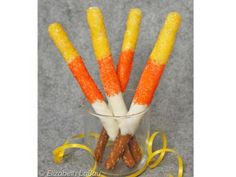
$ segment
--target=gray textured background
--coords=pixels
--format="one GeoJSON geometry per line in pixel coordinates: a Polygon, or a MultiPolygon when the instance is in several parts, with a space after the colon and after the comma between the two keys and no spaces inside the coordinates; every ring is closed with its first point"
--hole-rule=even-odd
{"type": "MultiPolygon", "coordinates": [[[[47,29],[49,24],[56,21],[62,23],[76,47],[82,56],[88,69],[101,88],[98,70],[91,44],[85,13],[87,8],[91,6],[97,6],[102,9],[113,56],[116,64],[119,54],[127,16],[129,9],[133,7],[140,7],[143,13],[139,38],[134,61],[134,66],[129,84],[129,88],[135,88],[141,72],[148,57],[167,13],[174,10],[180,12],[182,16],[182,24],[177,39],[174,51],[164,73],[155,98],[152,103],[151,124],[151,131],[158,129],[166,132],[169,142],[169,147],[175,147],[184,158],[185,169],[184,176],[189,177],[193,176],[193,11],[192,0],[182,0],[178,1],[174,0],[127,0],[119,1],[103,0],[97,1],[89,0],[85,1],[81,0],[39,0],[39,12],[38,41],[39,45],[38,72],[38,80],[39,84],[38,93],[39,98],[38,111],[39,128],[38,129],[38,153],[39,176],[45,176],[49,170],[79,171],[80,170],[86,171],[87,166],[83,159],[83,153],[80,151],[76,151],[74,156],[64,163],[60,165],[55,165],[52,161],[52,156],[51,152],[54,148],[62,143],[64,139],[76,133],[83,132],[83,110],[79,107],[80,103],[83,98],[81,91],[59,53],[48,36],[47,29]]],[[[153,170],[147,170],[142,176],[148,177],[155,176],[165,176],[170,172],[176,173],[177,164],[174,156],[170,155],[159,165],[161,166],[153,170]]]]}

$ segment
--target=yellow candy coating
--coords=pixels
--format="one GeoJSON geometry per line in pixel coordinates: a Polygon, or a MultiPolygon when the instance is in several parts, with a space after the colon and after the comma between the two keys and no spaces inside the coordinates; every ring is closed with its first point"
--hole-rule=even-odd
{"type": "Polygon", "coordinates": [[[102,13],[100,9],[96,7],[91,7],[87,9],[87,19],[90,30],[91,38],[92,38],[92,42],[96,58],[98,60],[105,58],[110,55],[111,55],[108,39],[106,33],[105,26],[102,13]]]}
{"type": "Polygon", "coordinates": [[[142,16],[142,11],[140,9],[136,8],[129,10],[129,12],[128,19],[126,25],[126,30],[124,36],[122,47],[122,51],[129,50],[135,50],[136,45],[138,37],[138,36],[140,25],[141,20],[142,16]]]}
{"type": "Polygon", "coordinates": [[[170,13],[169,13],[161,30],[154,47],[150,56],[151,59],[156,62],[160,64],[166,64],[173,49],[176,37],[181,21],[181,17],[179,13],[177,12],[172,12],[170,13]]]}
{"type": "Polygon", "coordinates": [[[79,56],[79,54],[74,47],[66,33],[61,24],[57,23],[53,23],[49,25],[48,30],[50,36],[54,42],[56,46],[63,56],[66,63],[70,63],[72,61],[77,57],[79,56]]]}

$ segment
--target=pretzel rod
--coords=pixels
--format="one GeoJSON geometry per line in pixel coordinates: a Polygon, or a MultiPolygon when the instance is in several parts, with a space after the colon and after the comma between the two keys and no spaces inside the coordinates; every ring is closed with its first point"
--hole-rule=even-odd
{"type": "Polygon", "coordinates": [[[109,137],[105,129],[103,127],[99,136],[99,138],[97,142],[96,148],[94,153],[95,155],[95,157],[97,161],[101,161],[103,156],[104,151],[109,138],[109,137]]]}
{"type": "MultiPolygon", "coordinates": [[[[141,152],[138,144],[136,140],[133,140],[132,144],[135,144],[135,146],[131,146],[127,145],[124,151],[124,154],[122,155],[122,159],[127,166],[127,167],[132,168],[135,164],[136,163],[140,161],[141,157],[141,152]],[[133,148],[131,151],[130,147],[133,148]],[[134,158],[133,154],[136,155],[134,158]],[[139,152],[140,150],[140,154],[139,152]]],[[[105,129],[103,127],[100,133],[99,138],[100,139],[98,139],[94,154],[95,154],[95,158],[98,162],[102,160],[104,151],[109,138],[109,137],[105,129]]]]}
{"type": "MultiPolygon", "coordinates": [[[[168,15],[157,40],[150,56],[142,74],[135,93],[128,115],[136,114],[145,110],[150,104],[153,98],[155,91],[158,86],[159,82],[165,66],[173,49],[176,37],[177,32],[180,25],[181,17],[179,13],[175,12],[168,13],[168,15]]],[[[112,169],[115,165],[117,161],[117,157],[119,157],[122,150],[118,148],[126,147],[127,139],[132,138],[129,136],[133,135],[138,126],[142,116],[137,116],[137,118],[131,120],[129,119],[124,119],[120,125],[121,135],[118,136],[114,143],[119,146],[113,146],[112,150],[108,158],[105,163],[105,164],[108,169],[112,169]]]]}
{"type": "Polygon", "coordinates": [[[129,79],[132,67],[133,59],[136,46],[138,38],[139,31],[142,14],[141,10],[137,8],[133,9],[132,8],[129,12],[128,18],[126,24],[126,29],[123,40],[121,52],[118,63],[117,68],[117,74],[119,79],[122,92],[124,92],[126,89],[129,79]]]}
{"type": "MultiPolygon", "coordinates": [[[[81,88],[84,94],[88,101],[92,106],[96,113],[104,115],[113,116],[111,112],[107,106],[101,93],[96,84],[90,75],[85,66],[82,59],[79,54],[74,47],[66,33],[63,28],[61,24],[57,23],[52,23],[54,24],[49,25],[48,30],[50,36],[58,49],[61,53],[64,59],[81,88]]],[[[103,125],[111,139],[115,139],[119,131],[119,129],[117,125],[117,122],[113,119],[106,118],[99,116],[101,117],[99,117],[103,125]]]]}
{"type": "Polygon", "coordinates": [[[142,158],[142,154],[141,150],[139,146],[139,144],[136,138],[135,137],[134,135],[130,140],[128,145],[134,159],[136,163],[140,162],[141,158],[142,158]]]}
{"type": "MultiPolygon", "coordinates": [[[[123,99],[119,81],[119,79],[117,76],[113,62],[112,56],[110,50],[108,39],[106,33],[105,26],[103,18],[102,13],[99,8],[95,7],[92,7],[87,10],[87,20],[89,25],[91,36],[93,46],[95,54],[97,60],[99,65],[100,77],[110,106],[112,111],[115,116],[125,116],[127,113],[127,109],[123,99]]],[[[123,155],[123,160],[128,167],[131,167],[135,162],[129,150],[128,145],[125,152],[123,155]]],[[[99,151],[102,152],[102,150],[99,151]]]]}
{"type": "Polygon", "coordinates": [[[118,160],[121,156],[125,149],[125,148],[130,140],[132,136],[133,135],[129,135],[121,136],[121,135],[117,137],[113,144],[112,150],[109,155],[109,156],[105,163],[105,168],[108,169],[113,169],[118,160]]]}
{"type": "MultiPolygon", "coordinates": [[[[140,26],[142,16],[142,12],[139,8],[135,8],[130,10],[126,24],[126,29],[124,35],[121,52],[118,63],[117,68],[117,75],[119,79],[122,92],[125,92],[126,89],[128,84],[131,72],[136,45],[137,43],[140,26]]],[[[134,137],[130,139],[129,146],[129,148],[134,159],[137,164],[141,159],[142,155],[142,154],[135,136],[134,137]]],[[[124,153],[126,153],[126,148],[124,153]]]]}
{"type": "Polygon", "coordinates": [[[122,156],[122,160],[123,160],[127,167],[131,168],[134,167],[135,163],[136,165],[136,162],[134,158],[128,145],[126,145],[125,149],[124,147],[124,152],[122,156]]]}
{"type": "MultiPolygon", "coordinates": [[[[128,83],[133,61],[134,51],[136,46],[140,24],[142,13],[140,9],[131,9],[129,13],[129,14],[126,25],[126,30],[124,36],[121,53],[118,64],[117,69],[117,75],[120,82],[120,84],[122,92],[124,92],[128,83]]],[[[131,152],[131,154],[128,147],[126,148],[122,159],[125,161],[125,159],[129,159],[132,164],[134,161],[130,159],[132,158],[127,158],[126,155],[133,155],[134,160],[135,158],[135,162],[139,162],[141,158],[141,151],[135,138],[132,138],[131,141],[135,141],[130,144],[134,145],[133,144],[136,146],[130,146],[133,148],[130,148],[131,152]]],[[[105,148],[105,146],[100,146],[98,147],[97,147],[95,152],[96,156],[101,157],[105,148]]],[[[103,140],[102,138],[98,140],[102,142],[98,144],[101,144],[107,142],[106,138],[105,133],[106,132],[102,131],[103,135],[103,140]]],[[[126,160],[125,164],[126,163],[128,167],[132,167],[134,165],[127,162],[129,162],[130,161],[126,160]]]]}

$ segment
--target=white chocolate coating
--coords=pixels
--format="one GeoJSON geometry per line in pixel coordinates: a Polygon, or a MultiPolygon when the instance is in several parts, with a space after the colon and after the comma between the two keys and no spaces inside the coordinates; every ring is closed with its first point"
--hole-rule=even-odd
{"type": "Polygon", "coordinates": [[[116,120],[112,118],[113,116],[112,112],[109,109],[107,105],[104,101],[95,101],[92,105],[93,108],[97,114],[106,115],[112,117],[106,117],[98,116],[101,121],[103,125],[103,126],[107,132],[107,133],[112,140],[116,140],[115,139],[119,132],[119,129],[118,124],[116,120]]]}
{"type": "Polygon", "coordinates": [[[146,108],[147,109],[148,106],[146,105],[141,105],[132,103],[129,111],[126,116],[133,115],[138,114],[136,116],[128,117],[126,118],[128,119],[124,119],[121,121],[119,121],[119,125],[121,133],[121,135],[124,135],[129,134],[134,135],[136,130],[138,127],[140,122],[143,117],[144,114],[139,114],[138,113],[144,112],[146,108]]]}
{"type": "Polygon", "coordinates": [[[117,116],[125,116],[127,113],[127,109],[125,103],[123,99],[123,96],[121,92],[113,96],[108,96],[107,99],[114,115],[117,116]]]}

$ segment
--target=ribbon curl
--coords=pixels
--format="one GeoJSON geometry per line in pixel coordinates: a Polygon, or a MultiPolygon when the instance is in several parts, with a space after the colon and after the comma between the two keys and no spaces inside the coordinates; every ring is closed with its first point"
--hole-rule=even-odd
{"type": "MultiPolygon", "coordinates": [[[[183,177],[183,161],[182,157],[178,154],[176,150],[168,148],[167,144],[167,138],[165,133],[156,131],[148,138],[147,145],[147,159],[145,165],[140,169],[136,172],[130,175],[126,176],[127,177],[136,177],[142,174],[148,168],[152,169],[157,167],[165,157],[166,153],[171,153],[175,154],[178,162],[178,173],[177,177],[183,177]],[[153,151],[153,143],[156,138],[157,134],[161,134],[162,144],[162,148],[157,150],[153,151]],[[157,160],[155,158],[158,156],[157,160]]],[[[97,163],[94,157],[94,153],[92,149],[85,145],[84,144],[72,143],[71,144],[69,140],[66,140],[63,145],[60,146],[53,150],[54,162],[57,164],[61,163],[63,159],[66,155],[65,154],[65,150],[75,148],[84,150],[88,152],[94,159],[94,164],[90,170],[90,171],[95,172],[96,172],[97,167],[97,163]]],[[[83,134],[77,134],[72,137],[72,139],[81,139],[85,137],[85,135],[83,134]]],[[[92,132],[89,135],[96,139],[100,136],[96,133],[92,132]]],[[[169,173],[169,177],[173,177],[173,175],[169,173]]],[[[107,176],[101,175],[98,176],[101,177],[105,177],[107,176]]],[[[90,177],[92,175],[90,175],[86,177],[90,177]]]]}

